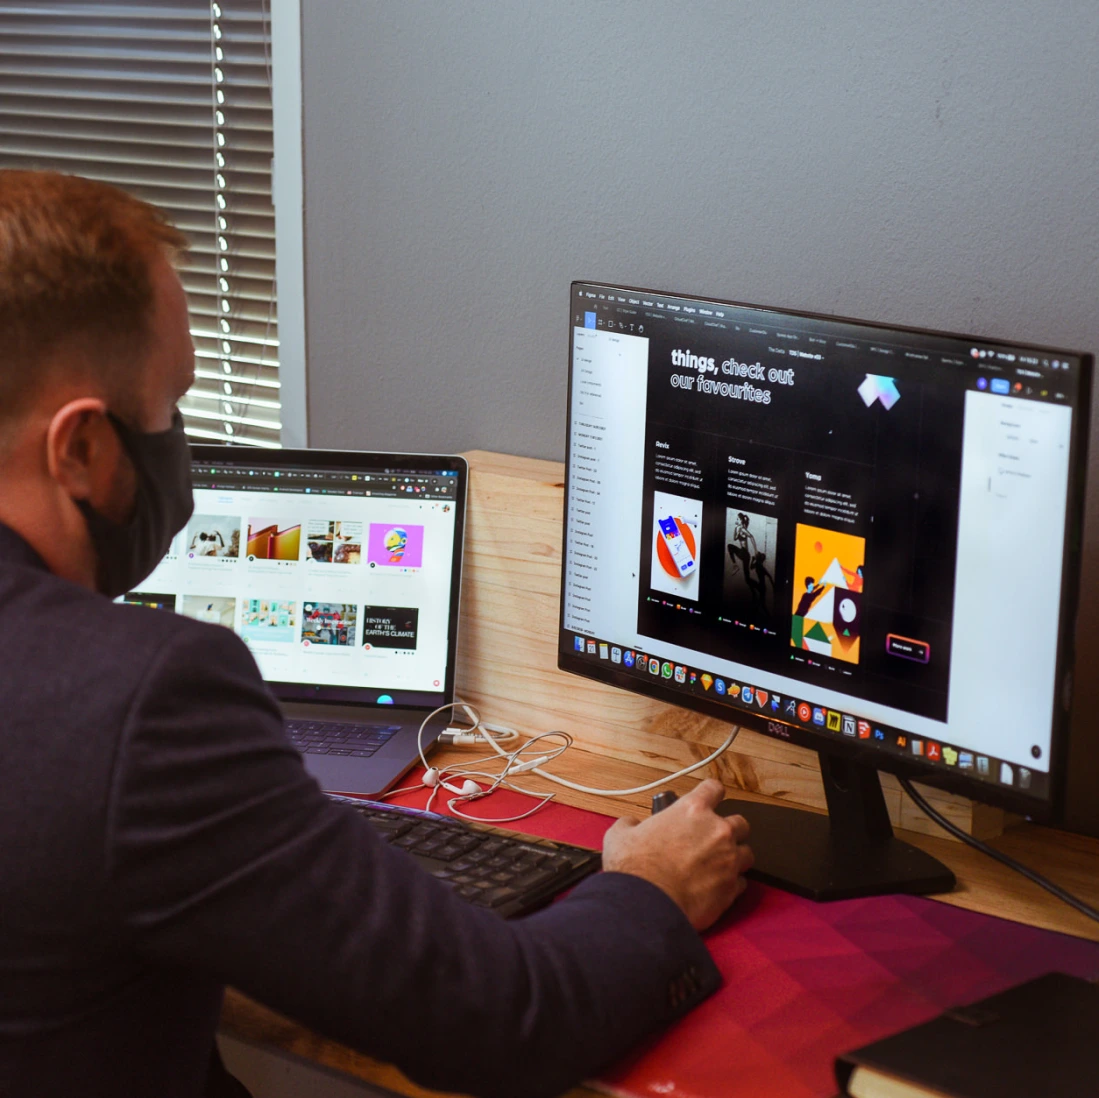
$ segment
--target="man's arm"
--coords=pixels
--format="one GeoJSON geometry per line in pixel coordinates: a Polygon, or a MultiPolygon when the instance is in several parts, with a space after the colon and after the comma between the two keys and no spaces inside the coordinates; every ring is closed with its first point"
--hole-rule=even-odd
{"type": "Polygon", "coordinates": [[[510,923],[458,900],[403,852],[385,845],[357,813],[324,797],[283,735],[281,717],[241,641],[220,627],[187,627],[159,653],[129,714],[112,807],[110,869],[118,913],[136,949],[151,962],[196,968],[338,1040],[395,1063],[420,1083],[488,1096],[553,1095],[619,1057],[646,1034],[679,1016],[718,986],[719,974],[668,887],[625,873],[605,873],[584,883],[569,898],[524,921],[510,923]]]}

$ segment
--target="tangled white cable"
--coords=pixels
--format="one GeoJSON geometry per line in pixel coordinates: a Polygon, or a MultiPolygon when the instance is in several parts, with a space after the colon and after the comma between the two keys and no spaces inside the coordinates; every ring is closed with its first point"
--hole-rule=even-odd
{"type": "Polygon", "coordinates": [[[425,771],[421,784],[402,788],[383,795],[380,799],[429,786],[432,790],[425,808],[430,811],[440,788],[456,794],[446,804],[454,815],[474,822],[507,823],[519,821],[536,812],[555,797],[556,793],[543,794],[519,787],[511,780],[513,775],[529,772],[576,791],[598,796],[616,797],[648,792],[700,769],[717,759],[736,739],[740,727],[734,727],[723,743],[705,758],[685,768],[641,786],[612,790],[587,787],[560,777],[542,768],[563,754],[574,742],[572,736],[562,731],[551,731],[532,736],[515,749],[505,750],[500,744],[519,739],[519,733],[513,728],[481,722],[479,711],[468,703],[457,701],[439,707],[425,718],[418,731],[418,749],[425,771]],[[424,732],[429,722],[439,714],[451,709],[463,715],[470,724],[461,728],[450,726],[439,736],[439,741],[467,745],[486,743],[496,752],[461,764],[436,768],[429,765],[423,746],[424,732]],[[538,803],[526,812],[508,817],[490,818],[468,815],[458,807],[488,796],[502,787],[536,798],[538,803]],[[558,741],[551,747],[537,748],[541,753],[531,756],[529,751],[545,740],[558,741]],[[498,760],[505,762],[498,772],[479,769],[498,760]],[[474,779],[486,782],[488,786],[481,786],[474,779]]]}

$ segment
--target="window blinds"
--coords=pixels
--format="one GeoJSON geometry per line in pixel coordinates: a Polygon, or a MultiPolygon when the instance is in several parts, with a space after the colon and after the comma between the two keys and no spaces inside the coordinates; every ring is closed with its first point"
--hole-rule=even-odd
{"type": "Polygon", "coordinates": [[[0,167],[53,168],[115,183],[162,208],[190,239],[193,250],[181,274],[189,299],[196,354],[197,382],[181,404],[189,433],[197,439],[279,446],[280,421],[274,215],[271,196],[272,112],[267,0],[137,0],[16,3],[0,0],[0,167]]]}

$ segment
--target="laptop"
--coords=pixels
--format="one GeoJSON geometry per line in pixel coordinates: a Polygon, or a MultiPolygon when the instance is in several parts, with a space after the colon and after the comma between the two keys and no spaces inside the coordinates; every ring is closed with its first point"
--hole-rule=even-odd
{"type": "MultiPolygon", "coordinates": [[[[171,610],[235,630],[247,644],[286,717],[288,733],[323,790],[371,796],[389,789],[418,759],[417,730],[432,711],[453,700],[467,477],[466,461],[454,456],[194,445],[192,449],[195,512],[151,577],[122,601],[171,610]]],[[[424,731],[425,751],[448,720],[445,712],[424,731]]]]}

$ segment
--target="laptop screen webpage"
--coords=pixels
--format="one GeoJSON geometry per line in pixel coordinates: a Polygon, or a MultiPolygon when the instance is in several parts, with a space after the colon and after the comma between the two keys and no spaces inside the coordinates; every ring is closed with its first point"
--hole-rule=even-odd
{"type": "Polygon", "coordinates": [[[124,600],[164,608],[232,629],[247,643],[263,675],[281,697],[435,706],[446,700],[451,645],[454,570],[460,567],[460,475],[457,469],[413,469],[395,466],[321,467],[314,463],[270,462],[234,450],[222,460],[208,458],[209,449],[194,462],[195,513],[152,575],[124,600]]]}
{"type": "Polygon", "coordinates": [[[1075,459],[1089,366],[1082,357],[597,285],[573,285],[568,489],[560,651],[562,666],[673,700],[692,700],[772,721],[771,732],[815,747],[842,740],[878,767],[916,766],[1039,800],[1048,799],[1061,707],[1058,648],[1071,622],[1066,545],[1080,508],[1075,459]]]}

